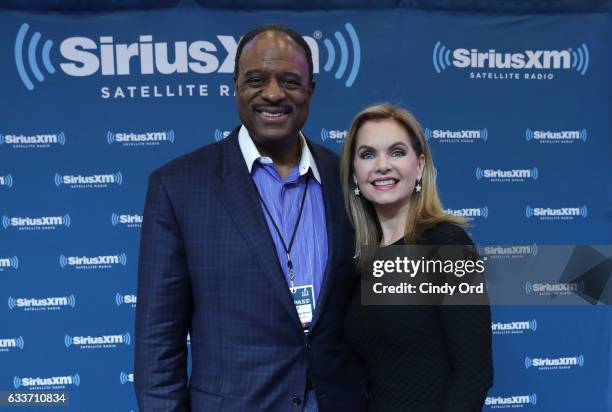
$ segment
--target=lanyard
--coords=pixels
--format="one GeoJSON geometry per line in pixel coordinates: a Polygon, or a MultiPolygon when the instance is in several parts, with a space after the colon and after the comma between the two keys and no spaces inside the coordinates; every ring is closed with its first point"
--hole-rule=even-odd
{"type": "Polygon", "coordinates": [[[298,217],[288,246],[285,242],[281,233],[274,219],[256,185],[255,186],[256,191],[264,207],[264,209],[267,213],[279,237],[287,257],[287,263],[288,275],[291,283],[291,287],[294,287],[294,279],[295,277],[293,269],[293,265],[290,254],[301,218],[305,202],[306,195],[310,178],[310,174],[307,174],[304,192],[302,196],[298,217]]]}

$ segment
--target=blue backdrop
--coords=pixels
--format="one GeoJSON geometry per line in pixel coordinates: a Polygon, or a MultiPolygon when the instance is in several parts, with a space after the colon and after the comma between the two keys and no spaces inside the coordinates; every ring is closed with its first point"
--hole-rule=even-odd
{"type": "MultiPolygon", "coordinates": [[[[533,254],[540,244],[612,244],[612,140],[610,136],[610,17],[608,13],[510,15],[393,8],[358,10],[257,11],[176,7],[154,10],[75,14],[0,11],[0,220],[0,332],[0,390],[66,389],[71,393],[70,411],[136,411],[133,389],[133,330],[139,233],[148,174],[163,163],[195,148],[224,138],[238,122],[233,94],[232,73],[236,45],[241,35],[254,25],[274,21],[292,26],[304,36],[313,50],[317,85],[304,133],[313,140],[339,152],[352,116],[369,103],[388,100],[409,107],[422,123],[434,156],[441,195],[448,212],[468,217],[474,240],[480,244],[516,244],[525,246],[509,255],[533,254]]],[[[519,408],[532,411],[612,412],[612,313],[607,306],[501,307],[493,307],[495,381],[484,410],[519,408]]]]}

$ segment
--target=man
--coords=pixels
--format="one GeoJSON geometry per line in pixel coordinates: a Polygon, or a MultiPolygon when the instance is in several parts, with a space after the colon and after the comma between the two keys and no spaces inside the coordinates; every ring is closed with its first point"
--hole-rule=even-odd
{"type": "Polygon", "coordinates": [[[135,383],[141,411],[361,411],[365,409],[364,373],[343,340],[342,321],[353,288],[352,233],[344,212],[339,184],[337,157],[327,150],[306,141],[300,131],[308,115],[309,101],[314,89],[312,58],[307,45],[297,33],[283,26],[271,25],[253,29],[242,38],[237,51],[234,79],[238,111],[242,124],[226,139],[174,160],[151,174],[147,196],[141,242],[136,321],[135,383]],[[192,374],[188,386],[186,335],[191,336],[192,374]]]}

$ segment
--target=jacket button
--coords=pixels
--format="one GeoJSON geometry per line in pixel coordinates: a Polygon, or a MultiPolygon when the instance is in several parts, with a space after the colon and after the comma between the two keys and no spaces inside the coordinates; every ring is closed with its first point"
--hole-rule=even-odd
{"type": "Polygon", "coordinates": [[[293,396],[292,397],[292,403],[296,406],[297,406],[301,405],[302,401],[301,398],[295,395],[293,396]]]}

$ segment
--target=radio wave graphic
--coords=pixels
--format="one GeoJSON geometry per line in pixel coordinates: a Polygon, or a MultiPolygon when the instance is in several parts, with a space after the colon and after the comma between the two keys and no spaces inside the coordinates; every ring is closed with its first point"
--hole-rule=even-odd
{"type": "Polygon", "coordinates": [[[30,25],[24,22],[17,33],[14,49],[14,57],[17,71],[23,83],[28,90],[32,91],[34,88],[34,84],[30,78],[26,69],[26,64],[30,71],[38,82],[42,82],[46,79],[39,67],[37,58],[38,53],[45,69],[49,74],[54,74],[55,70],[50,59],[50,53],[54,42],[50,40],[45,41],[40,51],[38,51],[38,45],[41,39],[41,32],[35,32],[30,38],[28,43],[26,39],[30,25]],[[24,52],[27,43],[27,61],[24,60],[24,52]]]}
{"type": "Polygon", "coordinates": [[[80,381],[81,383],[80,377],[78,373],[77,373],[72,376],[73,385],[80,386],[80,381]]]}
{"type": "Polygon", "coordinates": [[[16,390],[22,386],[21,380],[22,379],[14,375],[13,381],[13,385],[16,390]]]}
{"type": "Polygon", "coordinates": [[[584,357],[582,354],[577,357],[577,364],[581,367],[585,366],[584,365],[584,357]]]}
{"type": "Polygon", "coordinates": [[[572,68],[575,68],[581,75],[585,75],[587,70],[588,70],[590,57],[588,48],[584,42],[583,44],[578,47],[572,51],[572,68]]]}
{"type": "Polygon", "coordinates": [[[434,67],[437,73],[442,73],[440,72],[444,70],[451,65],[450,57],[451,49],[449,49],[445,46],[439,41],[437,41],[433,49],[433,54],[432,58],[434,67]]]}
{"type": "Polygon", "coordinates": [[[118,184],[118,185],[122,185],[123,181],[123,177],[121,172],[118,172],[113,174],[114,182],[118,184]]]}
{"type": "Polygon", "coordinates": [[[16,346],[21,350],[23,350],[24,346],[24,340],[22,336],[19,336],[16,340],[16,346]]]}
{"type": "Polygon", "coordinates": [[[530,357],[525,357],[524,364],[525,368],[528,369],[532,367],[532,359],[528,358],[530,357]]]}
{"type": "Polygon", "coordinates": [[[58,137],[58,141],[61,146],[64,146],[66,142],[66,138],[64,133],[62,132],[61,132],[57,135],[58,137]]]}
{"type": "Polygon", "coordinates": [[[71,218],[69,214],[67,214],[62,217],[62,224],[67,227],[70,227],[71,225],[71,218]]]}
{"type": "Polygon", "coordinates": [[[584,218],[586,218],[588,214],[588,210],[587,206],[584,206],[580,208],[580,215],[584,218]]]}
{"type": "Polygon", "coordinates": [[[426,140],[429,140],[433,138],[432,133],[432,132],[429,128],[425,128],[424,132],[426,140]]]}
{"type": "Polygon", "coordinates": [[[106,140],[107,138],[107,143],[110,145],[115,142],[115,133],[111,132],[113,131],[108,131],[107,133],[106,140]]]}
{"type": "Polygon", "coordinates": [[[68,264],[66,256],[62,254],[59,258],[59,263],[62,268],[65,268],[67,265],[68,264]]]}
{"type": "Polygon", "coordinates": [[[488,130],[489,129],[485,128],[480,131],[480,133],[481,139],[486,142],[488,139],[488,130]]]}
{"type": "Polygon", "coordinates": [[[113,212],[111,216],[111,222],[113,226],[117,226],[120,223],[119,216],[117,213],[113,212]]]}
{"type": "MultiPolygon", "coordinates": [[[[346,23],[344,26],[350,40],[353,59],[348,76],[345,82],[345,86],[349,88],[354,84],[359,71],[361,56],[361,51],[359,39],[355,30],[351,23],[346,23]]],[[[339,63],[334,75],[335,79],[339,80],[343,77],[349,65],[349,46],[343,33],[337,30],[334,35],[339,51],[339,63]]],[[[329,38],[323,41],[327,51],[327,61],[324,67],[324,72],[330,72],[333,68],[336,58],[336,48],[333,42],[329,38]]]]}
{"type": "Polygon", "coordinates": [[[321,138],[323,141],[327,141],[325,140],[329,139],[329,131],[324,128],[322,129],[321,130],[321,138]]]}
{"type": "Polygon", "coordinates": [[[67,349],[69,347],[73,344],[73,340],[72,337],[66,334],[64,339],[64,343],[67,349]]]}
{"type": "Polygon", "coordinates": [[[487,219],[489,214],[488,208],[489,207],[485,206],[479,209],[480,213],[483,218],[487,219]]]}
{"type": "Polygon", "coordinates": [[[14,177],[10,174],[4,176],[0,176],[0,186],[5,186],[9,188],[12,188],[14,183],[13,178],[14,177]]]}
{"type": "Polygon", "coordinates": [[[122,335],[124,343],[128,346],[130,346],[131,342],[131,337],[129,333],[129,332],[122,335]]]}
{"type": "Polygon", "coordinates": [[[531,169],[530,170],[530,177],[534,179],[535,180],[537,180],[539,175],[538,169],[539,168],[535,167],[531,169]]]}
{"type": "Polygon", "coordinates": [[[586,141],[588,137],[588,134],[586,129],[582,129],[580,132],[580,138],[582,141],[586,141]]]}
{"type": "Polygon", "coordinates": [[[525,290],[526,294],[530,294],[533,293],[533,286],[531,282],[527,281],[525,284],[525,290]]]}
{"type": "Polygon", "coordinates": [[[68,305],[74,308],[76,304],[76,299],[74,294],[72,294],[67,297],[68,303],[68,305]]]}
{"type": "Polygon", "coordinates": [[[10,225],[10,218],[5,215],[3,215],[2,220],[2,227],[3,225],[4,229],[8,229],[8,228],[10,225]]]}
{"type": "Polygon", "coordinates": [[[127,262],[127,257],[125,253],[121,253],[119,256],[119,263],[124,266],[126,266],[127,262]]]}
{"type": "Polygon", "coordinates": [[[535,319],[533,319],[529,321],[529,329],[533,331],[536,331],[537,329],[537,320],[535,319]]]}
{"type": "Polygon", "coordinates": [[[533,405],[536,405],[537,403],[537,396],[534,392],[533,394],[529,395],[529,403],[533,405]]]}
{"type": "Polygon", "coordinates": [[[525,213],[526,218],[531,218],[533,215],[533,208],[529,206],[526,206],[525,213]]]}
{"type": "Polygon", "coordinates": [[[128,384],[126,383],[130,382],[128,374],[122,371],[120,374],[120,380],[121,384],[128,384]]]}
{"type": "Polygon", "coordinates": [[[117,306],[121,306],[124,302],[124,298],[122,294],[116,293],[115,298],[115,302],[117,306]]]}
{"type": "Polygon", "coordinates": [[[19,260],[17,256],[14,256],[10,257],[10,264],[14,269],[18,269],[19,267],[19,260]]]}
{"type": "Polygon", "coordinates": [[[531,253],[534,257],[535,256],[538,254],[538,248],[537,243],[536,245],[535,243],[531,245],[531,253]]]}
{"type": "Polygon", "coordinates": [[[170,130],[166,132],[167,137],[170,142],[173,143],[174,143],[175,139],[175,135],[173,129],[170,129],[170,130]]]}
{"type": "Polygon", "coordinates": [[[16,306],[16,300],[11,296],[9,296],[8,299],[8,306],[10,310],[13,310],[16,306]]]}
{"type": "Polygon", "coordinates": [[[54,182],[57,187],[61,186],[63,183],[63,178],[61,174],[55,173],[54,178],[54,182]]]}
{"type": "Polygon", "coordinates": [[[531,141],[534,137],[534,134],[532,130],[528,128],[525,133],[525,137],[527,141],[531,141]]]}
{"type": "Polygon", "coordinates": [[[482,168],[478,167],[477,167],[475,171],[475,175],[477,180],[481,180],[484,176],[484,172],[482,168]]]}
{"type": "Polygon", "coordinates": [[[223,140],[226,136],[226,134],[222,131],[219,129],[215,129],[214,134],[215,141],[219,142],[219,141],[223,140]]]}

